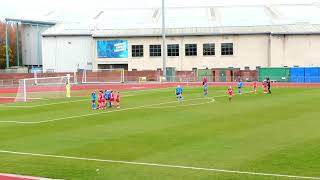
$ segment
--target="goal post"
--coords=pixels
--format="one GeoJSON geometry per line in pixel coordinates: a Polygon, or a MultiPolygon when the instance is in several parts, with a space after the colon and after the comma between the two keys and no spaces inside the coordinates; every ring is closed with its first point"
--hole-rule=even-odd
{"type": "Polygon", "coordinates": [[[16,97],[15,101],[17,102],[21,101],[26,102],[30,100],[51,99],[59,98],[63,98],[66,97],[66,83],[72,79],[71,76],[62,76],[58,77],[35,78],[23,79],[19,80],[19,86],[16,97]]]}
{"type": "Polygon", "coordinates": [[[84,70],[83,72],[82,83],[85,84],[99,84],[118,83],[122,83],[125,81],[124,76],[124,69],[97,69],[95,70],[84,70]]]}

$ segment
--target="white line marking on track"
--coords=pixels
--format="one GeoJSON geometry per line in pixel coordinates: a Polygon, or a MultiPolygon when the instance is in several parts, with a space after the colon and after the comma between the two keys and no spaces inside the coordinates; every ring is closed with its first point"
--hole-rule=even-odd
{"type": "MultiPolygon", "coordinates": [[[[66,120],[66,119],[70,119],[86,117],[95,115],[99,115],[111,113],[125,111],[151,107],[156,106],[167,104],[177,103],[177,101],[171,101],[167,102],[159,103],[155,104],[145,105],[128,108],[121,109],[117,109],[112,111],[106,111],[102,112],[90,113],[82,115],[71,116],[67,117],[57,118],[49,120],[39,121],[34,122],[22,121],[0,121],[0,123],[4,123],[23,124],[39,124],[52,122],[66,120]]],[[[204,97],[200,98],[197,98],[185,100],[183,101],[190,101],[202,99],[206,99],[209,97],[204,97]]],[[[211,98],[225,97],[228,95],[222,95],[220,96],[215,96],[211,98]]],[[[246,93],[242,93],[245,94],[251,93],[253,92],[248,92],[246,93]]],[[[178,106],[173,106],[176,107],[180,107],[178,106]]]]}
{"type": "Polygon", "coordinates": [[[46,157],[50,158],[69,159],[74,160],[91,161],[96,162],[113,163],[124,164],[137,165],[146,166],[159,167],[170,168],[183,169],[196,170],[205,171],[218,172],[225,173],[242,174],[254,176],[258,176],[279,177],[289,178],[300,179],[308,179],[319,180],[320,178],[320,177],[315,177],[301,176],[295,175],[277,174],[269,173],[251,172],[247,171],[231,170],[222,169],[210,168],[199,167],[189,166],[174,165],[164,164],[154,163],[136,162],[132,161],[110,160],[105,159],[89,158],[80,157],[64,156],[57,155],[39,154],[35,153],[19,152],[3,150],[0,150],[0,153],[9,154],[19,155],[24,156],[46,157]]]}
{"type": "Polygon", "coordinates": [[[36,180],[57,180],[59,179],[54,179],[42,178],[38,177],[26,176],[18,175],[10,174],[0,173],[0,176],[9,177],[21,179],[25,179],[36,180]]]}

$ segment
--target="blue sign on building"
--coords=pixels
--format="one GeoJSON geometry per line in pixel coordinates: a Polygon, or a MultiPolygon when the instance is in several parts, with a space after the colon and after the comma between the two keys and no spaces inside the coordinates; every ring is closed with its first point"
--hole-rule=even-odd
{"type": "Polygon", "coordinates": [[[126,40],[98,40],[97,43],[97,50],[98,58],[128,58],[128,41],[126,40]]]}

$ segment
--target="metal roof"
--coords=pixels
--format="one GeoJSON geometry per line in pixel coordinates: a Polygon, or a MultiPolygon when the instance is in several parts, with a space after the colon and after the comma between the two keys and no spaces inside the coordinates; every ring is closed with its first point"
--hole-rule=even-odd
{"type": "MultiPolygon", "coordinates": [[[[263,33],[284,34],[309,34],[320,33],[320,6],[317,4],[297,4],[293,5],[269,5],[247,6],[220,6],[198,7],[174,7],[166,9],[166,26],[168,35],[195,35],[218,34],[259,34],[263,33]]],[[[49,29],[43,33],[44,36],[73,35],[92,35],[95,37],[109,37],[132,36],[158,36],[161,32],[161,8],[148,8],[128,9],[105,9],[95,12],[90,15],[81,15],[64,19],[62,14],[59,16],[54,13],[47,15],[50,20],[57,18],[57,25],[49,29]]]]}
{"type": "MultiPolygon", "coordinates": [[[[182,28],[170,28],[166,30],[167,36],[186,36],[217,35],[239,35],[262,34],[320,34],[320,25],[304,24],[293,24],[291,25],[277,25],[255,26],[239,26],[217,27],[204,27],[182,28]]],[[[92,36],[96,38],[111,37],[138,37],[157,36],[161,36],[161,28],[150,28],[148,29],[119,29],[115,30],[111,29],[107,30],[99,30],[93,31],[92,36]]]]}

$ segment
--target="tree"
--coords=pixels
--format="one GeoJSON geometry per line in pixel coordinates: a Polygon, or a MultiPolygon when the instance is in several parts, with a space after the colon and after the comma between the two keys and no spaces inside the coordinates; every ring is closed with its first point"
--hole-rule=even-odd
{"type": "MultiPolygon", "coordinates": [[[[10,22],[7,26],[8,30],[9,46],[9,52],[10,66],[16,66],[17,64],[17,54],[16,39],[17,41],[16,34],[16,25],[14,24],[10,24],[10,22]]],[[[0,21],[0,68],[6,68],[5,63],[6,65],[5,58],[5,52],[6,38],[5,40],[6,34],[6,24],[0,21]]],[[[21,42],[19,39],[19,48],[21,49],[21,42]]],[[[21,51],[20,52],[20,58],[21,56],[21,51]]],[[[21,34],[20,31],[19,33],[21,34]]],[[[19,29],[21,29],[20,27],[19,29]]]]}
{"type": "MultiPolygon", "coordinates": [[[[0,69],[2,69],[6,68],[6,47],[5,45],[1,45],[0,48],[0,69]]],[[[14,63],[13,57],[13,53],[11,49],[11,48],[8,49],[9,59],[9,63],[12,64],[14,63]]]]}

